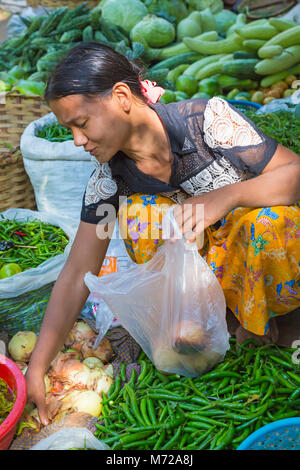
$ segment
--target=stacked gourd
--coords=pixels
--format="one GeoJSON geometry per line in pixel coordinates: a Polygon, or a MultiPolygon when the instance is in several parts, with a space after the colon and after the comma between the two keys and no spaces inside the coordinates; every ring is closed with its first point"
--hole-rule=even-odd
{"type": "MultiPolygon", "coordinates": [[[[287,77],[291,77],[295,80],[300,72],[300,26],[293,21],[276,18],[262,19],[246,24],[246,18],[244,14],[237,15],[235,22],[225,32],[217,22],[218,15],[224,15],[225,9],[213,16],[208,9],[204,12],[195,12],[189,15],[189,21],[195,21],[202,16],[202,26],[204,13],[208,21],[205,24],[206,31],[194,37],[186,37],[182,24],[188,20],[184,20],[177,26],[177,38],[182,38],[181,42],[164,49],[164,55],[167,59],[155,65],[151,70],[157,70],[169,64],[170,59],[176,51],[177,66],[168,73],[167,77],[175,86],[177,92],[184,92],[191,97],[204,97],[218,95],[238,99],[251,99],[255,91],[267,89],[278,82],[282,83],[287,77]],[[193,52],[200,54],[200,58],[189,65],[183,58],[193,52]]],[[[286,90],[292,80],[288,80],[282,88],[282,92],[289,94],[286,90]]],[[[169,92],[165,97],[166,101],[173,100],[169,92]]],[[[263,94],[257,97],[260,102],[266,98],[263,94]]],[[[188,28],[191,35],[192,28],[188,28]]]]}

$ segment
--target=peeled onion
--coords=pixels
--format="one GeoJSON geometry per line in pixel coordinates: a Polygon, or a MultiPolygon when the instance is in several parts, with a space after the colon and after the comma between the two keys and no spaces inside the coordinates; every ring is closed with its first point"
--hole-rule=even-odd
{"type": "Polygon", "coordinates": [[[23,332],[19,332],[14,335],[10,341],[8,345],[8,350],[10,355],[14,361],[29,362],[31,354],[33,350],[37,340],[37,336],[34,332],[30,331],[25,331],[23,332]]]}
{"type": "Polygon", "coordinates": [[[102,361],[99,359],[95,357],[88,357],[82,361],[83,363],[84,364],[91,369],[102,369],[104,365],[102,361]]]}
{"type": "Polygon", "coordinates": [[[79,321],[74,324],[66,340],[65,341],[65,346],[70,347],[71,347],[76,350],[80,351],[83,341],[87,340],[96,334],[94,332],[85,321],[79,321]]]}
{"type": "Polygon", "coordinates": [[[84,358],[93,357],[95,357],[106,363],[110,360],[113,354],[113,351],[110,343],[108,339],[104,337],[102,339],[98,345],[96,349],[94,349],[94,345],[98,335],[94,335],[93,337],[83,342],[81,350],[81,352],[84,358]]]}
{"type": "Polygon", "coordinates": [[[154,364],[155,364],[156,368],[162,372],[168,372],[173,373],[178,370],[182,367],[179,354],[177,353],[170,347],[166,344],[162,343],[158,343],[153,346],[153,352],[152,352],[154,364]]]}
{"type": "Polygon", "coordinates": [[[103,391],[106,395],[107,394],[113,382],[113,379],[109,376],[98,370],[91,370],[88,381],[87,388],[96,392],[100,395],[101,395],[103,391]]]}
{"type": "Polygon", "coordinates": [[[63,402],[62,406],[61,411],[72,410],[72,411],[89,413],[91,415],[95,417],[99,416],[102,410],[102,405],[100,396],[96,392],[89,390],[83,391],[74,391],[68,394],[63,398],[62,402],[63,402]]]}

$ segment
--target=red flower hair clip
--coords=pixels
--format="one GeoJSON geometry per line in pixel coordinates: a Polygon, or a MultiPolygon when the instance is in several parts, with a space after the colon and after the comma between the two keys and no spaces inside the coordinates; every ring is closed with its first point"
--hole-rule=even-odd
{"type": "Polygon", "coordinates": [[[156,85],[156,82],[152,82],[149,80],[145,80],[143,81],[139,80],[141,85],[141,90],[143,94],[147,99],[147,104],[151,103],[152,104],[157,103],[162,95],[165,93],[165,89],[156,85]]]}

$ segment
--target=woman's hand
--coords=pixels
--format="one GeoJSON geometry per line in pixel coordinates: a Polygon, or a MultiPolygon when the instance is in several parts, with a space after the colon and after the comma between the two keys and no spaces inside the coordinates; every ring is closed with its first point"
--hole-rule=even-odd
{"type": "Polygon", "coordinates": [[[236,207],[236,195],[234,189],[234,183],[201,195],[188,198],[184,203],[177,205],[174,209],[174,217],[184,237],[190,242],[195,242],[197,235],[201,234],[207,227],[214,224],[236,207]]]}
{"type": "Polygon", "coordinates": [[[48,425],[48,413],[45,398],[45,390],[44,375],[40,372],[35,370],[29,366],[26,372],[25,377],[27,384],[27,402],[33,402],[37,407],[41,423],[44,425],[48,425]]]}

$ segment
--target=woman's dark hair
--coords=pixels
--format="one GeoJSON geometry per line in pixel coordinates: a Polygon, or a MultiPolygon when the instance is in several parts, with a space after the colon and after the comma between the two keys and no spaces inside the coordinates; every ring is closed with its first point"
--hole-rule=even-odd
{"type": "Polygon", "coordinates": [[[120,81],[126,83],[130,88],[132,93],[146,103],[146,99],[141,90],[140,78],[143,72],[143,68],[123,55],[115,51],[110,47],[104,44],[89,42],[87,43],[81,43],[73,48],[60,62],[52,73],[48,81],[45,92],[45,100],[48,102],[73,94],[80,94],[91,97],[97,95],[103,95],[110,94],[115,83],[120,81]]]}

